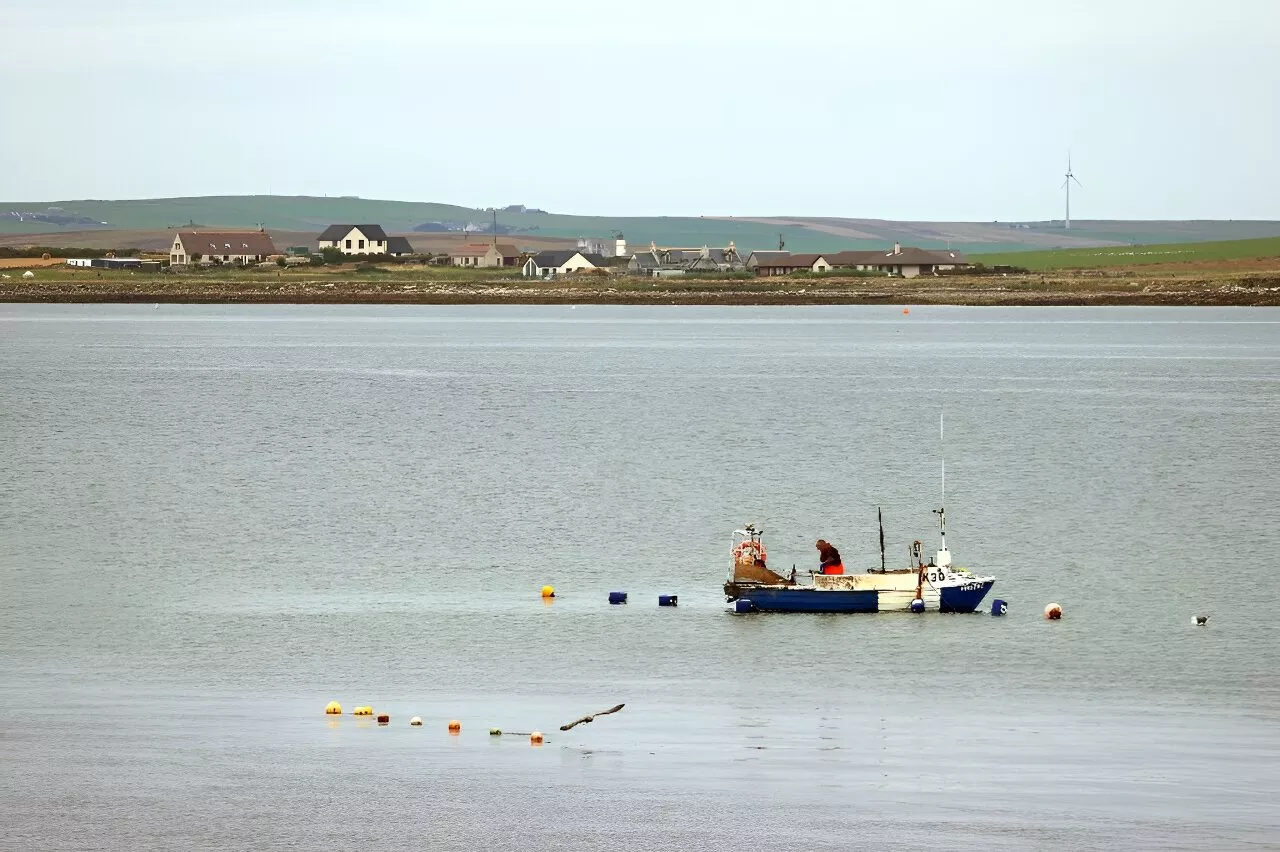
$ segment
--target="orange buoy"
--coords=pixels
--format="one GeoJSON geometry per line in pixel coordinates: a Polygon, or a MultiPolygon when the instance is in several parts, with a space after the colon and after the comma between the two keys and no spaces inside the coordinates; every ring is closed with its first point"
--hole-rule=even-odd
{"type": "Polygon", "coordinates": [[[1062,609],[1060,605],[1056,603],[1049,603],[1044,610],[1044,618],[1047,620],[1060,620],[1062,616],[1062,609]]]}
{"type": "Polygon", "coordinates": [[[382,714],[378,715],[376,720],[379,725],[385,725],[389,724],[390,720],[389,714],[382,714]]]}
{"type": "Polygon", "coordinates": [[[904,307],[902,311],[903,315],[909,315],[910,313],[909,307],[908,309],[904,307]]]}
{"type": "Polygon", "coordinates": [[[530,734],[530,741],[531,745],[539,746],[543,744],[544,740],[544,736],[540,731],[535,731],[530,734]]]}
{"type": "Polygon", "coordinates": [[[461,727],[461,723],[457,720],[451,720],[448,724],[448,731],[452,734],[456,734],[460,732],[461,727]]]}

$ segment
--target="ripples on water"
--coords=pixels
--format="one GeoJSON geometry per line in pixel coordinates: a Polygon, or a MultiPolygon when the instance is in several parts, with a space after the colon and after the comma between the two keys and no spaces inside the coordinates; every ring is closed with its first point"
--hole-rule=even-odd
{"type": "Polygon", "coordinates": [[[8,696],[0,713],[0,807],[17,848],[803,848],[1226,848],[1280,842],[1272,799],[1280,786],[1280,703],[1276,507],[1280,502],[1280,312],[1261,310],[880,309],[254,308],[0,307],[0,668],[8,696]],[[883,505],[892,565],[913,537],[935,546],[939,407],[946,406],[948,536],[958,561],[995,573],[1010,616],[729,617],[720,594],[730,530],[749,520],[763,525],[774,563],[810,567],[817,536],[836,541],[849,565],[878,565],[875,508],[883,505]],[[390,728],[319,715],[333,697],[391,711],[390,728]],[[553,732],[543,749],[485,734],[489,726],[553,732]],[[557,724],[620,701],[624,712],[560,735],[557,724]],[[1038,618],[1049,599],[1065,606],[1062,623],[1038,618]],[[604,604],[609,589],[630,591],[628,607],[604,604]],[[656,594],[679,593],[679,609],[657,609],[656,594]],[[536,590],[550,581],[561,596],[545,607],[536,590]],[[447,718],[465,720],[460,738],[444,734],[447,718]],[[1196,612],[1212,613],[1207,630],[1189,626],[1196,612]]]}

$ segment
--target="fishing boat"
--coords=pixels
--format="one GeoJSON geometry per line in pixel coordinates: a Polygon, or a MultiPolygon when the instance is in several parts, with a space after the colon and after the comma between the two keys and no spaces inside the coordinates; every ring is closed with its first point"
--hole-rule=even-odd
{"type": "Polygon", "coordinates": [[[883,523],[880,527],[881,567],[858,574],[831,574],[811,571],[799,576],[793,567],[788,577],[768,569],[767,553],[762,540],[763,532],[750,525],[734,532],[731,553],[733,561],[724,589],[727,600],[740,610],[751,611],[825,613],[918,612],[928,611],[970,613],[977,609],[994,584],[995,577],[977,575],[966,569],[953,565],[945,540],[945,510],[937,509],[943,543],[931,558],[924,560],[922,541],[912,541],[909,552],[911,566],[899,569],[886,569],[884,562],[883,523]]]}

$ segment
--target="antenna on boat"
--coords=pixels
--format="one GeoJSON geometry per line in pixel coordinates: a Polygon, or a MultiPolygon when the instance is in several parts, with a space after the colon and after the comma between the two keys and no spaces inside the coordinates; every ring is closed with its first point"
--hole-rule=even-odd
{"type": "Polygon", "coordinates": [[[940,408],[940,420],[939,424],[940,432],[941,480],[941,501],[939,509],[933,511],[939,516],[941,543],[935,561],[939,567],[946,567],[950,565],[950,555],[947,547],[945,535],[945,451],[944,412],[940,408]]]}
{"type": "Polygon", "coordinates": [[[885,573],[885,544],[883,524],[882,511],[878,506],[879,537],[880,549],[882,566],[881,569],[881,574],[885,573]]]}

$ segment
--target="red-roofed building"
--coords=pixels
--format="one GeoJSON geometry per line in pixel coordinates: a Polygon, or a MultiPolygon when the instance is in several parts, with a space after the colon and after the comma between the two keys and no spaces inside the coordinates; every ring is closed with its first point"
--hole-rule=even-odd
{"type": "Polygon", "coordinates": [[[236,263],[246,265],[263,261],[278,253],[270,236],[263,230],[253,231],[181,231],[176,234],[170,252],[170,264],[179,266],[200,263],[236,263]]]}

